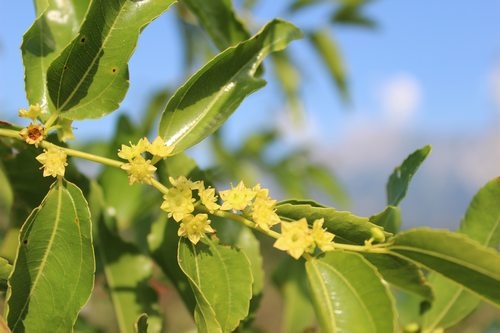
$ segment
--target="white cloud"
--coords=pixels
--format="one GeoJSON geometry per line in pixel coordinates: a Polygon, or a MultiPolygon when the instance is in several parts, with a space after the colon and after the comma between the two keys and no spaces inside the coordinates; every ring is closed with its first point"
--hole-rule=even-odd
{"type": "Polygon", "coordinates": [[[407,123],[418,109],[422,96],[421,86],[417,79],[413,75],[406,73],[402,74],[397,74],[387,79],[382,85],[379,92],[379,96],[384,115],[388,118],[387,120],[394,124],[401,125],[407,123]]]}

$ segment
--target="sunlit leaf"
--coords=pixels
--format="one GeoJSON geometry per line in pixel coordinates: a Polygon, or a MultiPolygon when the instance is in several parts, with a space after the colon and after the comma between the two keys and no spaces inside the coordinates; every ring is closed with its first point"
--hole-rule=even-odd
{"type": "Polygon", "coordinates": [[[381,277],[373,266],[358,254],[349,252],[330,252],[320,259],[314,258],[306,262],[306,269],[312,293],[313,304],[323,332],[375,332],[384,333],[395,332],[396,326],[396,319],[393,299],[386,285],[381,281],[381,277]]]}
{"type": "Polygon", "coordinates": [[[286,256],[273,274],[273,280],[279,290],[283,300],[284,311],[283,318],[283,332],[298,333],[307,332],[316,326],[316,318],[312,305],[307,282],[307,277],[305,269],[305,265],[303,261],[298,261],[288,256],[286,256]]]}
{"type": "Polygon", "coordinates": [[[33,211],[21,229],[19,250],[9,282],[7,320],[13,332],[71,332],[79,311],[88,300],[93,286],[95,265],[92,241],[90,216],[88,206],[80,189],[73,184],[65,181],[58,181],[51,188],[39,207],[33,211]]]}
{"type": "Polygon", "coordinates": [[[180,87],[169,101],[161,118],[159,132],[168,145],[175,145],[175,152],[180,152],[194,145],[212,133],[224,123],[246,96],[265,85],[265,81],[255,76],[257,70],[260,64],[269,53],[285,48],[289,42],[300,37],[301,33],[298,29],[289,23],[279,20],[274,20],[269,23],[256,35],[250,39],[226,50],[218,55],[190,78],[184,85],[180,87]]]}
{"type": "Polygon", "coordinates": [[[387,201],[388,205],[397,206],[405,196],[411,180],[423,161],[424,161],[431,151],[431,146],[427,145],[422,148],[415,151],[406,158],[400,166],[396,167],[390,176],[386,187],[387,195],[387,201]]]}
{"type": "Polygon", "coordinates": [[[54,61],[50,66],[47,75],[48,88],[50,97],[55,107],[55,112],[62,113],[63,117],[71,119],[79,119],[98,118],[117,109],[128,88],[128,61],[134,50],[141,30],[170,6],[174,0],[150,1],[116,0],[111,3],[106,0],[94,0],[90,7],[79,33],[54,61]]]}
{"type": "Polygon", "coordinates": [[[318,30],[309,34],[309,38],[318,54],[328,70],[330,75],[334,81],[336,85],[341,97],[344,102],[350,102],[350,96],[347,83],[346,70],[337,44],[332,35],[326,30],[318,30]]]}
{"type": "Polygon", "coordinates": [[[39,103],[44,110],[48,111],[52,108],[50,99],[48,95],[46,83],[46,77],[47,71],[51,63],[77,34],[89,4],[91,0],[35,0],[35,5],[37,17],[33,24],[23,36],[23,41],[21,48],[25,70],[25,88],[28,101],[31,104],[39,103]]]}
{"type": "Polygon", "coordinates": [[[248,39],[250,35],[234,12],[231,1],[227,0],[183,0],[183,3],[187,5],[190,10],[195,14],[199,22],[212,39],[212,40],[219,50],[223,50],[244,40],[248,39]]]}
{"type": "MultiPolygon", "coordinates": [[[[500,206],[497,201],[500,196],[500,178],[495,178],[486,184],[474,197],[459,228],[458,232],[463,233],[482,244],[494,248],[500,247],[500,206]]],[[[423,318],[423,327],[430,330],[439,327],[444,328],[449,327],[459,322],[473,311],[480,304],[480,299],[476,296],[467,291],[464,287],[445,278],[437,274],[431,274],[430,282],[435,292],[436,298],[430,310],[426,312],[423,318]]]]}
{"type": "Polygon", "coordinates": [[[223,332],[232,332],[238,325],[248,314],[250,299],[252,295],[252,285],[253,279],[250,264],[243,252],[230,247],[217,244],[210,240],[206,240],[207,244],[201,242],[194,246],[186,238],[182,238],[179,243],[178,261],[181,268],[188,277],[197,301],[195,312],[195,319],[199,330],[203,330],[207,323],[217,322],[223,332]],[[200,318],[202,325],[200,329],[200,318]]]}
{"type": "Polygon", "coordinates": [[[114,307],[114,312],[121,332],[125,333],[129,332],[131,333],[135,332],[134,327],[135,320],[144,312],[149,313],[149,325],[154,333],[161,330],[161,320],[158,315],[157,302],[157,296],[155,292],[149,284],[149,280],[152,273],[152,262],[150,258],[140,253],[136,247],[132,244],[124,241],[117,235],[108,229],[103,219],[99,222],[98,245],[99,253],[104,266],[104,270],[114,307]]]}
{"type": "Polygon", "coordinates": [[[495,304],[500,305],[500,261],[500,254],[489,248],[485,247],[465,236],[447,231],[434,230],[429,228],[419,228],[398,234],[394,237],[394,241],[390,248],[390,253],[402,258],[407,259],[434,271],[462,285],[468,290],[495,304]]]}
{"type": "MultiPolygon", "coordinates": [[[[324,222],[323,227],[325,227],[331,232],[335,234],[335,241],[340,242],[344,242],[364,244],[364,241],[370,239],[372,236],[371,228],[375,227],[379,227],[369,221],[368,218],[357,216],[347,211],[339,211],[330,207],[326,207],[311,201],[303,201],[289,200],[287,201],[279,202],[277,206],[277,213],[282,217],[295,220],[305,217],[310,224],[317,219],[324,218],[324,222]]],[[[391,234],[385,233],[387,237],[391,234]]]]}

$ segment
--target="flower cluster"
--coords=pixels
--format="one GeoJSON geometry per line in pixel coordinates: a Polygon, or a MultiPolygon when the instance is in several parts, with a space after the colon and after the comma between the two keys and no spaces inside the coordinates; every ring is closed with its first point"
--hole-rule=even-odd
{"type": "Polygon", "coordinates": [[[120,167],[127,172],[128,176],[129,184],[142,183],[151,184],[156,168],[154,165],[157,161],[172,154],[174,147],[165,145],[164,141],[158,136],[152,143],[145,137],[140,139],[136,145],[130,143],[130,145],[122,145],[118,153],[119,157],[128,161],[128,163],[125,163],[120,167]],[[152,155],[152,159],[147,159],[142,155],[147,152],[152,155]]]}
{"type": "Polygon", "coordinates": [[[65,166],[67,166],[67,156],[65,152],[60,148],[56,146],[51,145],[46,149],[44,149],[44,153],[40,154],[36,158],[42,165],[44,177],[50,176],[55,177],[60,176],[64,176],[65,170],[65,166]]]}
{"type": "Polygon", "coordinates": [[[324,218],[314,220],[312,228],[309,228],[306,218],[302,218],[292,222],[281,222],[281,233],[279,238],[275,242],[273,246],[278,249],[285,251],[294,258],[297,259],[305,253],[312,253],[315,251],[316,247],[323,251],[329,250],[332,248],[331,243],[335,235],[323,229],[324,218]]]}
{"type": "Polygon", "coordinates": [[[210,221],[207,214],[203,213],[194,214],[195,206],[194,204],[196,200],[193,196],[193,191],[197,190],[201,201],[208,210],[212,209],[212,212],[219,208],[215,196],[215,190],[211,188],[206,189],[202,181],[193,182],[182,176],[175,179],[170,176],[169,180],[172,186],[163,197],[164,200],[160,208],[166,211],[170,217],[180,224],[178,231],[178,236],[187,237],[193,244],[197,244],[202,237],[207,233],[212,233],[216,231],[210,225],[210,221]]]}

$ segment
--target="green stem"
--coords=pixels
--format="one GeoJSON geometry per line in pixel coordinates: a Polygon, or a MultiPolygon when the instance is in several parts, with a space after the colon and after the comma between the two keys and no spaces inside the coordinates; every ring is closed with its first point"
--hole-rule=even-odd
{"type": "MultiPolygon", "coordinates": [[[[88,153],[83,152],[69,148],[59,146],[50,142],[43,140],[39,145],[44,148],[57,147],[65,152],[69,156],[81,158],[99,163],[110,166],[118,168],[123,164],[123,162],[116,160],[96,155],[88,153]]],[[[19,131],[7,129],[0,129],[0,136],[8,137],[22,141],[20,134],[19,136],[19,131]]]]}

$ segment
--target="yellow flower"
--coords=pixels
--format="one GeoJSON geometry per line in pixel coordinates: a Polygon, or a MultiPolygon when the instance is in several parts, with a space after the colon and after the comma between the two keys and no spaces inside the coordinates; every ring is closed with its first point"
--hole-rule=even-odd
{"type": "Polygon", "coordinates": [[[65,152],[61,149],[55,146],[51,146],[45,150],[44,148],[44,153],[40,154],[36,158],[42,165],[44,177],[51,176],[55,177],[60,176],[64,176],[65,170],[65,166],[67,166],[67,156],[65,152]]]}
{"type": "Polygon", "coordinates": [[[193,244],[197,244],[201,238],[207,233],[212,233],[216,231],[210,226],[210,221],[207,214],[198,214],[194,216],[192,214],[188,214],[183,218],[178,230],[178,236],[187,237],[193,244]]]}
{"type": "Polygon", "coordinates": [[[311,235],[317,247],[323,251],[328,251],[331,247],[331,243],[335,235],[329,232],[324,229],[323,228],[324,219],[322,218],[314,221],[312,226],[311,235]]]}
{"type": "Polygon", "coordinates": [[[160,208],[168,213],[168,217],[173,217],[175,221],[180,222],[184,217],[188,215],[194,211],[194,207],[193,202],[196,201],[192,198],[192,194],[191,190],[188,191],[174,187],[169,189],[167,193],[163,197],[164,200],[160,208]]]}
{"type": "Polygon", "coordinates": [[[255,223],[262,229],[267,230],[274,225],[280,222],[280,217],[276,214],[275,209],[276,200],[271,199],[268,194],[268,189],[261,189],[260,186],[253,187],[256,192],[256,196],[252,205],[252,218],[255,223]]]}
{"type": "Polygon", "coordinates": [[[236,210],[242,211],[250,205],[256,194],[254,190],[246,187],[242,181],[238,185],[228,190],[222,191],[219,193],[222,200],[224,201],[220,209],[225,210],[231,210],[238,211],[236,210]]]}
{"type": "Polygon", "coordinates": [[[292,222],[281,222],[281,235],[275,242],[273,246],[278,249],[285,251],[294,258],[297,259],[305,252],[311,252],[314,248],[314,242],[309,229],[307,222],[305,218],[300,218],[302,219],[292,222]]]}
{"type": "Polygon", "coordinates": [[[156,171],[156,167],[152,165],[150,160],[145,160],[140,154],[128,162],[131,162],[121,165],[121,169],[127,171],[128,175],[129,184],[142,183],[151,184],[153,177],[154,172],[156,171]]]}
{"type": "Polygon", "coordinates": [[[208,209],[210,213],[212,213],[220,208],[220,206],[217,202],[217,197],[215,193],[215,189],[210,187],[209,188],[205,188],[203,182],[200,182],[198,189],[198,194],[203,205],[208,209]]]}
{"type": "Polygon", "coordinates": [[[148,145],[147,150],[150,153],[155,156],[161,157],[163,158],[168,156],[171,155],[172,151],[174,150],[174,146],[167,146],[164,141],[160,136],[157,136],[153,141],[153,142],[148,145]]]}
{"type": "Polygon", "coordinates": [[[25,142],[29,144],[33,144],[36,146],[44,139],[45,135],[44,131],[44,127],[40,124],[31,123],[26,127],[22,129],[19,133],[21,137],[25,140],[25,142]]]}
{"type": "Polygon", "coordinates": [[[41,115],[42,111],[40,106],[39,103],[37,103],[29,106],[29,109],[27,110],[23,108],[19,109],[18,115],[20,116],[18,117],[28,118],[34,121],[41,115]]]}
{"type": "Polygon", "coordinates": [[[180,176],[176,178],[170,177],[169,176],[169,181],[173,186],[182,191],[189,194],[190,197],[192,195],[192,191],[193,189],[197,189],[198,187],[199,182],[194,182],[184,176],[180,176]]]}
{"type": "Polygon", "coordinates": [[[129,142],[130,146],[124,145],[122,144],[121,148],[118,153],[118,156],[123,159],[129,160],[130,161],[139,156],[144,152],[145,152],[148,145],[149,145],[149,140],[148,142],[147,138],[143,138],[138,141],[137,145],[133,145],[133,144],[129,142]]]}

